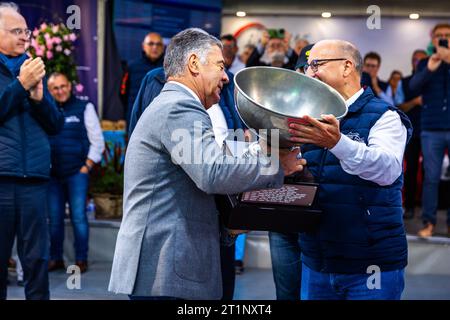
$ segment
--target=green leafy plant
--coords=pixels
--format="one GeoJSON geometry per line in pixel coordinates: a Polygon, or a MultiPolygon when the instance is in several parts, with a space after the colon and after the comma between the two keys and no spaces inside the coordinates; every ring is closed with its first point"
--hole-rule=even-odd
{"type": "Polygon", "coordinates": [[[107,143],[105,149],[102,164],[93,172],[90,189],[91,193],[107,193],[117,195],[122,195],[123,191],[124,172],[123,163],[123,157],[125,150],[117,143],[112,145],[107,143]],[[112,148],[113,152],[110,152],[112,148]]]}

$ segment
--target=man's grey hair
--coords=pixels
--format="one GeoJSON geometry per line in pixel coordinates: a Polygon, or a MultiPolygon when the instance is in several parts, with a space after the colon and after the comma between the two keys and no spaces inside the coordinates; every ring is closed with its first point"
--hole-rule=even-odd
{"type": "Polygon", "coordinates": [[[20,11],[19,7],[16,3],[12,2],[0,2],[0,25],[3,25],[3,12],[5,9],[9,9],[17,12],[18,14],[20,11]]]}
{"type": "Polygon", "coordinates": [[[343,57],[349,57],[352,61],[356,70],[360,76],[362,75],[363,61],[360,51],[351,43],[347,41],[343,41],[339,44],[341,44],[341,49],[345,56],[343,57]]]}
{"type": "Polygon", "coordinates": [[[168,46],[165,54],[164,63],[164,69],[166,77],[175,76],[179,76],[184,73],[190,54],[196,54],[199,58],[201,63],[205,65],[206,61],[207,55],[213,46],[217,46],[222,50],[223,46],[220,40],[201,29],[197,28],[190,28],[182,31],[175,35],[168,46]]]}

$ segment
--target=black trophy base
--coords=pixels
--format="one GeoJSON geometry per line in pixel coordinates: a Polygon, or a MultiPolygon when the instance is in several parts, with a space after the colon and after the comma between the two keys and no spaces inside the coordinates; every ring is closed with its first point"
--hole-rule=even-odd
{"type": "Polygon", "coordinates": [[[237,197],[229,196],[229,203],[232,204],[229,210],[221,210],[221,220],[228,229],[271,231],[284,233],[295,232],[312,232],[316,230],[320,222],[322,214],[321,210],[317,208],[316,203],[318,185],[314,183],[291,183],[285,184],[282,189],[268,189],[246,192],[238,195],[237,197]]]}

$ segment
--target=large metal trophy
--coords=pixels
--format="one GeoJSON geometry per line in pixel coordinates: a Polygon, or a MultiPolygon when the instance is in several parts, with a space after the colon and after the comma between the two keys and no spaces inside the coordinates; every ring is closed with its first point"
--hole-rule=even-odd
{"type": "MultiPolygon", "coordinates": [[[[272,140],[271,129],[278,129],[279,140],[277,142],[279,148],[292,148],[301,146],[290,141],[289,126],[291,122],[303,123],[301,117],[308,115],[314,118],[320,119],[322,114],[333,114],[338,120],[347,114],[347,107],[344,100],[338,92],[328,85],[318,80],[290,70],[271,67],[251,67],[240,71],[234,76],[235,88],[235,100],[238,112],[245,125],[257,135],[259,139],[270,145],[272,140]]],[[[319,224],[322,212],[316,204],[319,185],[314,180],[310,174],[309,179],[305,172],[285,178],[284,187],[277,189],[268,189],[245,192],[231,199],[234,203],[231,212],[226,218],[225,224],[231,229],[258,230],[264,230],[284,232],[295,232],[312,231],[319,224]]]]}

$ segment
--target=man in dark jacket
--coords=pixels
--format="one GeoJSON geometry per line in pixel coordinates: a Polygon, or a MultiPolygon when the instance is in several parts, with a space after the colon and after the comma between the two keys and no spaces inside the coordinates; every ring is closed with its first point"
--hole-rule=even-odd
{"type": "Polygon", "coordinates": [[[402,79],[402,89],[404,93],[405,102],[398,106],[409,118],[414,129],[412,138],[406,148],[405,153],[406,166],[404,188],[404,205],[405,209],[404,216],[405,219],[410,219],[414,217],[415,202],[418,184],[417,183],[417,175],[422,171],[419,160],[421,152],[420,129],[420,118],[422,106],[422,97],[418,94],[410,90],[409,84],[414,74],[417,70],[417,66],[421,60],[427,57],[426,51],[418,49],[414,51],[412,58],[412,74],[402,79]]]}
{"type": "Polygon", "coordinates": [[[379,97],[385,92],[388,86],[387,82],[382,81],[378,77],[379,70],[381,66],[381,57],[378,53],[374,52],[369,52],[364,56],[363,65],[363,71],[361,77],[361,85],[364,87],[370,87],[375,94],[379,97]]]}
{"type": "Polygon", "coordinates": [[[340,122],[332,115],[322,115],[321,121],[307,116],[302,117],[308,125],[291,124],[292,141],[303,144],[302,150],[310,171],[319,185],[319,205],[324,212],[318,231],[301,234],[302,262],[302,282],[301,299],[351,300],[356,299],[400,299],[404,286],[404,269],[407,264],[407,244],[402,215],[402,169],[404,149],[412,130],[410,122],[403,112],[375,97],[370,87],[364,90],[360,84],[362,61],[360,53],[352,43],[339,40],[326,40],[316,43],[310,52],[308,62],[307,75],[322,81],[335,88],[346,101],[348,112],[340,122]]]}
{"type": "Polygon", "coordinates": [[[126,112],[127,128],[129,122],[131,110],[141,84],[143,78],[148,72],[163,65],[164,53],[164,46],[162,37],[158,33],[152,32],[147,34],[142,43],[142,53],[141,57],[130,62],[128,66],[128,106],[126,112]]]}
{"type": "MultiPolygon", "coordinates": [[[[422,95],[423,104],[421,118],[421,140],[424,165],[424,178],[422,200],[423,211],[422,216],[424,228],[419,231],[418,235],[422,237],[431,237],[434,233],[434,228],[436,224],[436,215],[438,204],[438,192],[445,149],[450,150],[450,49],[448,43],[450,39],[450,24],[445,23],[436,25],[432,32],[432,42],[436,52],[428,58],[421,61],[416,72],[410,82],[410,88],[422,95]]],[[[450,235],[450,208],[448,208],[447,217],[448,234],[450,235]]]]}
{"type": "Polygon", "coordinates": [[[50,147],[47,134],[57,134],[63,123],[63,117],[44,87],[45,66],[40,58],[32,59],[25,54],[26,43],[30,38],[31,33],[24,18],[19,14],[17,5],[10,3],[0,5],[0,85],[0,286],[0,299],[6,299],[7,264],[15,236],[17,236],[17,245],[19,257],[24,271],[25,295],[27,299],[49,299],[48,271],[47,271],[49,243],[47,221],[47,192],[50,169],[50,147]]]}

